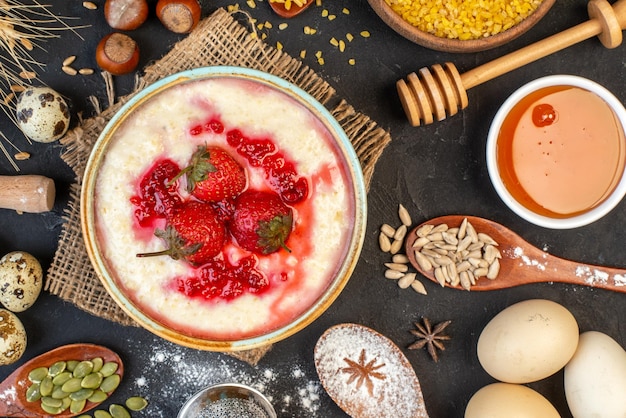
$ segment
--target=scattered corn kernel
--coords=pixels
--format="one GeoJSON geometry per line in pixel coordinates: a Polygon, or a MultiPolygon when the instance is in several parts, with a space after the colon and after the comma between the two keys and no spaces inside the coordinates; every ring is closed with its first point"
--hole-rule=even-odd
{"type": "Polygon", "coordinates": [[[535,11],[543,0],[484,0],[474,1],[452,0],[385,0],[392,10],[409,23],[421,30],[439,37],[464,40],[481,38],[494,35],[510,28],[523,20],[535,11]]]}
{"type": "Polygon", "coordinates": [[[335,19],[336,17],[336,15],[332,14],[330,15],[328,15],[328,20],[331,21],[335,19]]]}
{"type": "Polygon", "coordinates": [[[264,23],[264,27],[270,29],[273,27],[272,23],[268,21],[265,21],[264,23]]]}
{"type": "Polygon", "coordinates": [[[318,64],[320,65],[324,65],[325,61],[323,57],[319,57],[321,58],[318,58],[318,64]]]}
{"type": "Polygon", "coordinates": [[[279,24],[278,28],[280,29],[278,30],[284,30],[288,27],[288,23],[286,23],[282,22],[284,23],[279,24]]]}
{"type": "Polygon", "coordinates": [[[301,50],[299,56],[300,54],[300,58],[303,59],[306,57],[306,50],[301,50]]]}
{"type": "Polygon", "coordinates": [[[336,47],[340,46],[339,45],[339,41],[337,39],[333,37],[334,38],[331,38],[329,42],[330,42],[330,44],[336,47]]]}
{"type": "Polygon", "coordinates": [[[349,15],[350,13],[349,9],[345,8],[343,8],[342,11],[343,14],[349,15]]]}
{"type": "Polygon", "coordinates": [[[305,26],[304,29],[304,34],[308,35],[312,35],[316,33],[317,31],[316,29],[312,28],[309,26],[305,26]]]}
{"type": "Polygon", "coordinates": [[[360,32],[360,35],[365,38],[369,38],[370,36],[370,32],[368,31],[364,31],[360,32]]]}
{"type": "Polygon", "coordinates": [[[327,9],[323,9],[321,15],[322,17],[326,18],[329,14],[328,10],[327,9]]]}
{"type": "Polygon", "coordinates": [[[318,59],[322,57],[322,51],[320,51],[318,50],[315,54],[316,58],[318,58],[318,59]]]}
{"type": "Polygon", "coordinates": [[[355,60],[356,59],[352,58],[348,60],[349,65],[355,65],[355,60]]]}
{"type": "Polygon", "coordinates": [[[322,0],[316,0],[316,6],[320,7],[322,4],[322,0]]]}
{"type": "Polygon", "coordinates": [[[239,4],[235,4],[233,5],[228,5],[227,8],[228,12],[233,13],[233,12],[237,12],[239,9],[239,4]]]}
{"type": "Polygon", "coordinates": [[[353,42],[351,41],[355,38],[354,37],[351,33],[347,33],[346,36],[346,40],[347,38],[348,42],[353,42]]]}
{"type": "Polygon", "coordinates": [[[283,46],[281,42],[277,42],[276,45],[276,49],[278,50],[282,50],[283,48],[283,46]]]}
{"type": "Polygon", "coordinates": [[[256,4],[254,0],[247,0],[246,3],[248,6],[249,7],[253,9],[256,8],[256,4]]]}
{"type": "Polygon", "coordinates": [[[345,51],[345,47],[346,45],[344,41],[343,40],[339,40],[339,48],[340,52],[344,52],[345,51]]]}

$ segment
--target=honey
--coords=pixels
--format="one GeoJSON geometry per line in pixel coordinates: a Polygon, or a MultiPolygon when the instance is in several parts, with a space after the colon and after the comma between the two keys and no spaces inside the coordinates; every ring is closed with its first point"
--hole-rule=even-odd
{"type": "Polygon", "coordinates": [[[498,167],[503,183],[511,195],[526,208],[538,214],[553,218],[568,218],[587,212],[602,203],[616,187],[624,171],[625,155],[624,131],[614,112],[604,100],[590,91],[575,86],[553,86],[539,89],[519,101],[504,119],[498,136],[496,154],[498,167]]]}

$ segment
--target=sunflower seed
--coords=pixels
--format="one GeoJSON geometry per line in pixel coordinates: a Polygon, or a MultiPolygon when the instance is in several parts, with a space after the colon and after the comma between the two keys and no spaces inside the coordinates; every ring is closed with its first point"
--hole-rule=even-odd
{"type": "Polygon", "coordinates": [[[404,278],[405,273],[395,270],[391,269],[387,269],[385,272],[385,277],[389,279],[396,280],[401,279],[403,276],[404,278]]]}
{"type": "Polygon", "coordinates": [[[409,273],[401,277],[398,281],[398,285],[401,289],[405,289],[409,287],[415,281],[416,277],[416,273],[409,273]]]}
{"type": "Polygon", "coordinates": [[[62,66],[69,66],[76,60],[76,56],[74,55],[70,56],[69,56],[62,62],[62,66]]]}
{"type": "Polygon", "coordinates": [[[394,237],[396,231],[394,228],[387,224],[383,224],[381,227],[381,232],[387,236],[387,237],[392,238],[394,237]]]}
{"type": "Polygon", "coordinates": [[[412,245],[415,250],[415,259],[421,270],[426,271],[434,270],[435,279],[442,286],[447,283],[453,286],[460,286],[468,291],[470,286],[475,285],[478,278],[489,276],[490,279],[495,279],[499,272],[501,254],[497,247],[498,243],[486,233],[478,233],[470,222],[465,217],[459,227],[450,227],[446,224],[432,225],[423,225],[416,232],[417,237],[412,245]]]}
{"type": "Polygon", "coordinates": [[[389,269],[401,272],[406,272],[408,271],[408,267],[406,264],[398,263],[385,263],[385,266],[389,269]]]}
{"type": "Polygon", "coordinates": [[[393,237],[396,240],[402,240],[405,238],[407,231],[407,226],[403,224],[398,228],[397,228],[393,237]]]}
{"type": "Polygon", "coordinates": [[[416,279],[411,283],[411,288],[412,288],[418,293],[425,295],[427,295],[427,292],[422,282],[416,279]]]}
{"type": "Polygon", "coordinates": [[[70,66],[62,66],[62,71],[67,74],[73,76],[77,74],[78,72],[77,70],[70,66]]]}
{"type": "Polygon", "coordinates": [[[379,245],[380,249],[384,252],[389,252],[391,249],[391,242],[388,236],[383,232],[382,231],[379,235],[379,245]]]}
{"type": "Polygon", "coordinates": [[[395,254],[399,252],[403,245],[403,240],[395,240],[391,243],[391,247],[389,251],[391,254],[395,254]]]}
{"type": "Polygon", "coordinates": [[[401,221],[404,226],[408,227],[412,225],[412,220],[410,215],[407,209],[401,204],[400,203],[398,211],[399,217],[401,221]]]}
{"type": "Polygon", "coordinates": [[[409,260],[407,256],[403,254],[394,254],[392,258],[392,262],[395,263],[408,264],[409,262],[409,260]]]}

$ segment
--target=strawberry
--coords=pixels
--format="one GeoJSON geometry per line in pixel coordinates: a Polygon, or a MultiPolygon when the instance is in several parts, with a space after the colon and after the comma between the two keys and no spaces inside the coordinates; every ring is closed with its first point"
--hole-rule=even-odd
{"type": "Polygon", "coordinates": [[[240,247],[252,252],[265,255],[275,252],[282,248],[289,251],[286,242],[291,232],[293,224],[293,214],[291,208],[285,205],[278,194],[271,192],[249,190],[244,192],[235,199],[235,209],[231,219],[229,220],[228,225],[230,231],[240,247]]]}
{"type": "Polygon", "coordinates": [[[176,260],[184,260],[194,265],[202,265],[213,260],[220,252],[226,241],[226,230],[224,224],[220,221],[216,212],[210,204],[196,201],[188,201],[176,207],[167,225],[165,230],[157,229],[155,235],[167,242],[168,248],[159,252],[138,254],[137,257],[168,255],[176,260]]]}
{"type": "Polygon", "coordinates": [[[186,175],[187,181],[187,191],[200,200],[207,202],[216,202],[234,198],[240,194],[246,186],[247,180],[245,169],[227,152],[223,148],[215,147],[199,146],[196,152],[192,155],[191,160],[189,165],[180,171],[174,180],[186,175]]]}

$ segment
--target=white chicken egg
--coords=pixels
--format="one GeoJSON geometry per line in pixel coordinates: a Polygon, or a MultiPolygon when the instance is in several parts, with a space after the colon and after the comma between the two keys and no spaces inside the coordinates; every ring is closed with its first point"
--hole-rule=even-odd
{"type": "Polygon", "coordinates": [[[531,299],[514,304],[501,311],[485,326],[478,340],[477,349],[478,358],[485,371],[497,380],[510,383],[530,383],[550,376],[564,367],[574,354],[578,343],[579,331],[577,322],[571,312],[561,305],[553,301],[541,299],[531,299]]]}
{"type": "Polygon", "coordinates": [[[567,402],[573,418],[613,417],[626,417],[626,403],[624,399],[626,392],[626,351],[611,337],[603,333],[595,331],[590,331],[581,334],[576,352],[564,369],[564,385],[567,402]]]}
{"type": "Polygon", "coordinates": [[[486,386],[477,391],[469,401],[465,411],[464,418],[535,418],[539,417],[544,418],[560,418],[560,415],[553,405],[542,395],[529,387],[522,385],[498,382],[486,386]]]}
{"type": "Polygon", "coordinates": [[[56,91],[48,87],[29,87],[20,94],[16,106],[16,115],[19,126],[23,133],[31,139],[38,142],[47,143],[60,139],[68,130],[70,119],[70,114],[68,106],[63,97],[56,91]]]}
{"type": "Polygon", "coordinates": [[[23,324],[15,314],[5,309],[0,309],[0,366],[14,363],[21,358],[25,351],[27,343],[27,336],[23,324]]]}
{"type": "Polygon", "coordinates": [[[21,312],[32,306],[38,297],[41,291],[43,283],[43,271],[41,265],[37,259],[29,253],[19,251],[15,251],[7,254],[0,258],[0,303],[7,309],[13,312],[21,312]]]}

